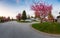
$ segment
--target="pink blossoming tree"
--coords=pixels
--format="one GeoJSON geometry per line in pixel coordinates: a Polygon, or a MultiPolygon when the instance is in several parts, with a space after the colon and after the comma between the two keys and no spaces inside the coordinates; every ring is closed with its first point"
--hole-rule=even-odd
{"type": "Polygon", "coordinates": [[[46,18],[47,17],[50,12],[51,14],[52,9],[52,5],[47,5],[43,3],[33,3],[35,4],[31,6],[31,9],[35,12],[35,16],[36,18],[39,17],[42,23],[42,20],[46,18]]]}

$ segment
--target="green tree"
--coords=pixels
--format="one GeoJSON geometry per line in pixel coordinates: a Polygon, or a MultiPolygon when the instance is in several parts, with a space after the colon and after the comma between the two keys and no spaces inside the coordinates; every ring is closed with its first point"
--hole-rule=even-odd
{"type": "Polygon", "coordinates": [[[25,20],[27,19],[26,11],[24,10],[22,14],[22,19],[25,20]]]}

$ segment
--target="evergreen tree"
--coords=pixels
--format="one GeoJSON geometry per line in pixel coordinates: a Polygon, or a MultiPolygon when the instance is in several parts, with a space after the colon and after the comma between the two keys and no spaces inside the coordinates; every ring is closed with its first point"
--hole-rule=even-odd
{"type": "Polygon", "coordinates": [[[22,14],[22,19],[25,20],[27,19],[26,13],[25,9],[22,14]]]}

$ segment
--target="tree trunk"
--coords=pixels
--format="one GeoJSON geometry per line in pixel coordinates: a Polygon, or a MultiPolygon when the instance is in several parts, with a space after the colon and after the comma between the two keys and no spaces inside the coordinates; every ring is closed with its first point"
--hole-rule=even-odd
{"type": "Polygon", "coordinates": [[[42,24],[42,20],[41,18],[41,22],[42,24]]]}
{"type": "Polygon", "coordinates": [[[42,18],[40,16],[40,23],[42,23],[42,18]]]}

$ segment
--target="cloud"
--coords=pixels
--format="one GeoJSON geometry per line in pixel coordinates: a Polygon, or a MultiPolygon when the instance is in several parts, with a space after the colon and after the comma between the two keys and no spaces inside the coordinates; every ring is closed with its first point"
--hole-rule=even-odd
{"type": "MultiPolygon", "coordinates": [[[[17,2],[13,4],[13,3],[11,3],[10,1],[11,1],[11,0],[9,1],[10,2],[10,4],[7,2],[6,3],[1,3],[1,1],[3,1],[3,0],[0,0],[0,16],[10,16],[10,17],[14,17],[15,18],[15,17],[18,13],[22,13],[23,10],[26,10],[28,16],[28,14],[31,15],[31,16],[34,15],[34,12],[32,10],[30,10],[30,4],[32,4],[32,1],[35,1],[35,0],[24,0],[24,2],[20,0],[12,0],[12,2],[17,2]],[[20,3],[19,2],[23,2],[24,4],[23,5],[20,5],[20,3]],[[13,5],[15,4],[18,3],[19,5],[13,5]],[[26,3],[26,5],[25,4],[26,3]],[[25,2],[25,3],[24,2],[25,2]],[[8,4],[8,5],[7,5],[8,4]],[[11,4],[11,5],[10,5],[11,4]]],[[[60,10],[60,4],[58,4],[57,0],[49,0],[49,1],[48,0],[42,0],[42,1],[45,1],[48,2],[48,4],[53,4],[53,9],[52,12],[55,17],[58,16],[58,14],[60,10]],[[54,2],[53,2],[54,1],[54,2]]],[[[37,2],[41,0],[38,0],[38,1],[36,0],[37,2]]],[[[7,1],[5,0],[5,1],[7,1]]]]}
{"type": "Polygon", "coordinates": [[[17,3],[19,3],[19,0],[16,0],[17,3]]]}
{"type": "Polygon", "coordinates": [[[15,17],[17,13],[16,14],[17,10],[16,8],[9,8],[9,6],[5,6],[4,4],[0,4],[0,16],[4,16],[8,17],[9,15],[12,19],[12,17],[15,18],[15,17]],[[16,10],[15,11],[15,9],[16,9],[16,10]]]}

